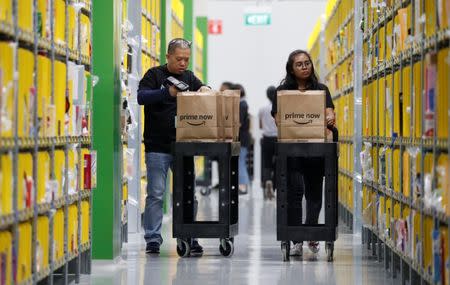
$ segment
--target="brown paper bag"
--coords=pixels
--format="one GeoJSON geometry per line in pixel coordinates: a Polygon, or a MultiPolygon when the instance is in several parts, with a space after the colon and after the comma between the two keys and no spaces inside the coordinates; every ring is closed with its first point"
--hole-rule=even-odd
{"type": "Polygon", "coordinates": [[[309,91],[303,92],[292,90],[287,90],[277,92],[277,99],[278,133],[278,141],[283,142],[325,142],[326,138],[325,100],[325,91],[309,91]]]}
{"type": "Polygon", "coordinates": [[[222,98],[218,92],[210,91],[212,92],[182,92],[177,94],[177,115],[176,138],[177,141],[220,141],[224,138],[223,131],[222,98]]]}
{"type": "Polygon", "coordinates": [[[233,140],[237,142],[238,140],[239,142],[240,119],[240,101],[241,91],[239,90],[230,90],[234,92],[233,98],[233,140]]]}
{"type": "Polygon", "coordinates": [[[240,94],[240,90],[226,90],[221,93],[223,97],[223,105],[224,127],[224,139],[227,141],[238,141],[239,129],[239,112],[240,94]]]}

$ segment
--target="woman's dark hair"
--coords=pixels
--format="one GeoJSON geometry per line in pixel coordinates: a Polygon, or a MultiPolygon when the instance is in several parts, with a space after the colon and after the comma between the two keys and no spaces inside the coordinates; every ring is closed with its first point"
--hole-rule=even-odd
{"type": "Polygon", "coordinates": [[[273,103],[274,100],[277,92],[276,87],[272,86],[269,86],[266,91],[267,98],[273,103]]]}
{"type": "Polygon", "coordinates": [[[294,62],[295,57],[300,54],[305,54],[309,59],[311,63],[312,71],[307,83],[309,87],[314,88],[316,88],[319,82],[318,78],[315,72],[314,64],[312,60],[311,56],[307,51],[301,50],[295,50],[289,55],[288,60],[286,64],[286,77],[282,80],[281,84],[284,85],[289,88],[293,88],[297,89],[298,88],[298,84],[295,76],[293,68],[294,62]]]}
{"type": "Polygon", "coordinates": [[[240,84],[238,83],[234,84],[231,87],[231,89],[236,90],[240,90],[240,94],[241,92],[240,97],[243,98],[241,97],[245,97],[246,94],[245,91],[244,87],[240,84]]]}
{"type": "Polygon", "coordinates": [[[231,88],[233,85],[233,83],[229,81],[225,81],[220,85],[225,86],[229,89],[233,89],[231,88]]]}

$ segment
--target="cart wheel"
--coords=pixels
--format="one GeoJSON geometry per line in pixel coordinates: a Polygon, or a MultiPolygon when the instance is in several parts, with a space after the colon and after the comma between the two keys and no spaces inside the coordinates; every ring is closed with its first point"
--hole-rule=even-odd
{"type": "Polygon", "coordinates": [[[334,255],[333,257],[334,251],[334,243],[332,242],[327,242],[326,245],[325,249],[326,249],[327,256],[327,260],[328,262],[332,262],[334,259],[334,255]]]}
{"type": "Polygon", "coordinates": [[[177,254],[181,257],[188,257],[190,253],[190,245],[187,241],[179,239],[177,239],[177,254]]]}
{"type": "Polygon", "coordinates": [[[281,248],[283,261],[286,262],[290,260],[290,241],[284,241],[282,242],[281,243],[281,248]]]}
{"type": "Polygon", "coordinates": [[[200,190],[201,195],[205,196],[209,196],[211,193],[211,188],[209,187],[202,187],[200,190]]]}
{"type": "Polygon", "coordinates": [[[228,257],[232,256],[234,252],[234,244],[232,240],[230,239],[221,239],[219,248],[220,252],[223,256],[228,257]]]}

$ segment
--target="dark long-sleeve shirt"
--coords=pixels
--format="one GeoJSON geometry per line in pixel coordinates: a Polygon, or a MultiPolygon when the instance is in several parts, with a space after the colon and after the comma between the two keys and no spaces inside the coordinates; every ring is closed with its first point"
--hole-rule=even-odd
{"type": "Polygon", "coordinates": [[[171,143],[175,141],[176,135],[175,123],[176,111],[176,97],[170,96],[169,90],[163,85],[164,81],[170,76],[172,76],[179,80],[184,82],[189,85],[189,91],[197,91],[204,84],[190,71],[186,71],[180,75],[170,73],[166,65],[150,68],[141,80],[139,86],[137,100],[139,105],[144,105],[145,122],[144,129],[144,134],[145,152],[151,152],[170,153],[171,149],[171,143]]]}

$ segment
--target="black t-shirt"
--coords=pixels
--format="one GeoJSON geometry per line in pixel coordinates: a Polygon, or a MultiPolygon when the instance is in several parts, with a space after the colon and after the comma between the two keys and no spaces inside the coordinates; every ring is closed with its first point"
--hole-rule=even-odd
{"type": "MultiPolygon", "coordinates": [[[[305,90],[321,90],[325,91],[326,95],[326,108],[333,108],[334,110],[334,105],[331,96],[330,92],[327,86],[323,84],[319,83],[318,82],[315,86],[311,86],[305,90]]],[[[288,85],[281,84],[277,89],[277,91],[288,90],[298,90],[298,86],[286,86],[288,85]]],[[[271,110],[272,115],[276,114],[277,112],[277,96],[275,96],[272,106],[272,112],[271,110]]]]}
{"type": "MultiPolygon", "coordinates": [[[[145,151],[150,152],[171,153],[171,143],[175,141],[176,137],[175,120],[177,108],[176,107],[176,97],[168,96],[161,96],[161,100],[148,104],[144,104],[145,123],[144,128],[144,135],[145,151]]],[[[140,82],[138,92],[145,90],[161,90],[162,93],[169,94],[163,85],[164,82],[170,75],[188,84],[190,91],[197,91],[203,84],[189,69],[180,75],[170,73],[166,65],[150,68],[140,82]]]]}

